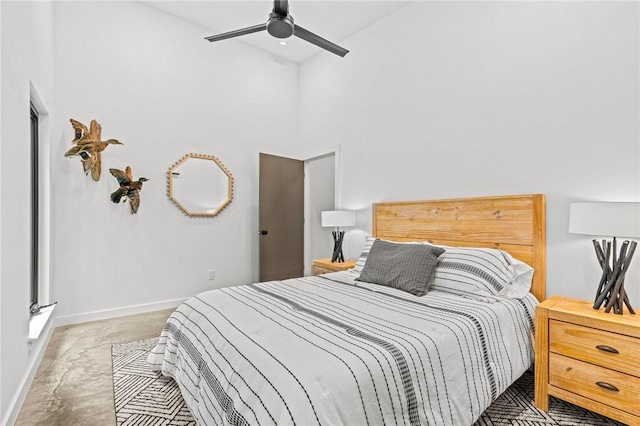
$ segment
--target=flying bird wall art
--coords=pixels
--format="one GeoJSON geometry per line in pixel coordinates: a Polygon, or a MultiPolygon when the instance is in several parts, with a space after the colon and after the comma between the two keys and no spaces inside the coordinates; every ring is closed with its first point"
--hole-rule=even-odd
{"type": "Polygon", "coordinates": [[[143,183],[150,180],[142,176],[138,181],[134,181],[131,169],[128,165],[124,171],[118,169],[110,168],[109,171],[117,180],[120,187],[110,195],[112,203],[116,203],[129,201],[130,210],[131,214],[136,214],[140,204],[140,193],[143,183]]]}
{"type": "Polygon", "coordinates": [[[69,158],[75,156],[80,156],[85,174],[91,174],[94,181],[99,181],[101,173],[101,154],[110,144],[119,145],[123,144],[116,139],[110,139],[103,141],[101,138],[101,125],[95,120],[91,120],[89,129],[82,123],[73,119],[69,119],[74,130],[74,139],[70,142],[75,145],[65,153],[65,157],[69,158]]]}

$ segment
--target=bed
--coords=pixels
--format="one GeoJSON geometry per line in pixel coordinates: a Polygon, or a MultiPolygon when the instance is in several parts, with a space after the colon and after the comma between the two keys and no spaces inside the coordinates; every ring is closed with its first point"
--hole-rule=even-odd
{"type": "MultiPolygon", "coordinates": [[[[545,198],[540,194],[423,201],[379,203],[373,205],[372,237],[368,239],[354,270],[287,280],[237,286],[207,291],[187,300],[168,319],[157,346],[149,353],[149,366],[175,379],[197,423],[203,425],[230,424],[321,424],[378,425],[389,424],[472,425],[485,409],[533,363],[532,341],[534,306],[545,297],[545,198]],[[397,269],[397,257],[390,266],[384,263],[387,251],[436,255],[437,263],[430,279],[431,287],[419,296],[395,285],[382,285],[358,279],[397,269]],[[492,289],[490,294],[459,291],[456,282],[469,272],[489,283],[494,272],[474,266],[460,269],[453,257],[471,253],[484,255],[492,268],[496,252],[509,270],[528,270],[492,289]],[[530,287],[516,298],[503,295],[523,277],[527,277],[530,287]]],[[[414,270],[403,265],[401,271],[414,270]]]]}

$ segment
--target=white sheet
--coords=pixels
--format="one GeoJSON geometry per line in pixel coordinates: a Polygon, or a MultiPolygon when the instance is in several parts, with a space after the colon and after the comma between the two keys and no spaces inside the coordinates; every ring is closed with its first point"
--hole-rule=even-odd
{"type": "Polygon", "coordinates": [[[531,338],[536,300],[531,294],[523,299],[498,299],[493,303],[480,302],[437,291],[419,297],[394,289],[352,280],[358,275],[349,271],[318,276],[225,288],[202,293],[186,301],[168,320],[159,342],[149,357],[150,366],[175,379],[198,424],[294,424],[301,425],[324,424],[374,425],[391,424],[469,425],[514,381],[531,365],[533,358],[531,338]]]}

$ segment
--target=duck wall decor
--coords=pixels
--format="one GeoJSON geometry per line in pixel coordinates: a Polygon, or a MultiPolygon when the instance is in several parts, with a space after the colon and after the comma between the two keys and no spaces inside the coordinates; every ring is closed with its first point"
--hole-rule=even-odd
{"type": "Polygon", "coordinates": [[[101,140],[101,125],[95,120],[91,120],[89,129],[82,123],[71,118],[70,121],[75,133],[74,138],[71,142],[75,145],[64,154],[67,158],[75,156],[80,156],[85,174],[91,174],[94,181],[99,181],[101,173],[101,154],[109,144],[122,145],[122,143],[116,139],[101,140]]]}
{"type": "Polygon", "coordinates": [[[117,179],[120,187],[111,194],[110,198],[113,203],[125,202],[129,199],[130,210],[131,214],[136,214],[140,204],[140,193],[143,183],[150,180],[142,176],[139,180],[134,181],[131,169],[128,165],[123,173],[122,170],[111,168],[109,170],[112,175],[117,179]]]}

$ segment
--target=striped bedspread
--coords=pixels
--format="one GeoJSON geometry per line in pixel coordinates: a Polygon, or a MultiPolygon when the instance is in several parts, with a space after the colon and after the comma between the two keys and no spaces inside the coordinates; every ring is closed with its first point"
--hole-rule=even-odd
{"type": "Polygon", "coordinates": [[[535,299],[531,294],[521,300],[499,299],[493,303],[481,302],[438,291],[419,297],[395,289],[355,281],[353,272],[340,272],[318,276],[224,288],[202,293],[186,301],[168,319],[158,344],[148,357],[151,367],[175,379],[199,425],[236,424],[289,425],[470,425],[514,381],[531,365],[533,358],[531,339],[535,299]]]}

